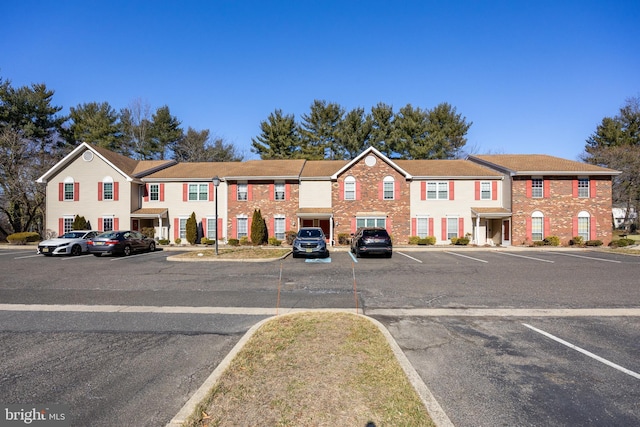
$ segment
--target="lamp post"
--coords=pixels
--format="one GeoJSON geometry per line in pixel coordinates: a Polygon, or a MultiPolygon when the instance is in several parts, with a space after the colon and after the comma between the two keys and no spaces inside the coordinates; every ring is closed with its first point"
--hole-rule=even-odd
{"type": "Polygon", "coordinates": [[[220,183],[220,179],[217,175],[212,178],[212,181],[215,188],[215,192],[214,196],[215,202],[215,251],[216,257],[218,254],[218,187],[220,183]]]}

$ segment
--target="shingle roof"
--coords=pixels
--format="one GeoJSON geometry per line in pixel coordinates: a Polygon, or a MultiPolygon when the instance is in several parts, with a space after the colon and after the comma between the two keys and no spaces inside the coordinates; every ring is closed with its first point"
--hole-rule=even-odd
{"type": "Polygon", "coordinates": [[[90,147],[97,152],[109,162],[119,169],[123,172],[130,176],[133,176],[135,170],[138,165],[139,161],[130,158],[126,156],[122,155],[101,147],[95,146],[90,147]]]}
{"type": "Polygon", "coordinates": [[[400,167],[409,173],[415,178],[428,177],[499,177],[498,173],[488,168],[466,160],[395,160],[394,162],[400,167]]]}
{"type": "Polygon", "coordinates": [[[572,173],[605,174],[618,174],[618,171],[589,164],[556,157],[547,155],[535,154],[511,154],[509,155],[477,155],[468,157],[472,160],[476,159],[489,167],[494,166],[512,173],[516,175],[539,174],[568,174],[572,173]]]}
{"type": "Polygon", "coordinates": [[[241,162],[186,162],[177,164],[144,177],[149,180],[163,179],[174,180],[211,180],[214,176],[218,176],[222,178],[234,174],[237,169],[241,166],[241,162]]]}
{"type": "Polygon", "coordinates": [[[228,176],[233,177],[298,177],[301,173],[306,160],[302,159],[287,159],[283,160],[252,160],[240,163],[238,163],[238,169],[233,173],[228,176]]]}
{"type": "Polygon", "coordinates": [[[310,160],[305,163],[301,176],[303,178],[329,178],[341,168],[349,162],[346,160],[310,160]]]}

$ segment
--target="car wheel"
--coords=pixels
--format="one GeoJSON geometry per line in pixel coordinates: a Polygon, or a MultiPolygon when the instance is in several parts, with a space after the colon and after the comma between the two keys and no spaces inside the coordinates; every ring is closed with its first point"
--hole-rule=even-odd
{"type": "Polygon", "coordinates": [[[386,254],[386,258],[392,258],[392,252],[390,252],[386,254]]]}
{"type": "Polygon", "coordinates": [[[93,255],[97,257],[101,257],[102,254],[98,253],[93,253],[93,255]]]}
{"type": "Polygon", "coordinates": [[[71,249],[71,253],[69,253],[73,256],[77,256],[81,254],[82,253],[82,249],[80,245],[74,245],[71,249]]]}
{"type": "Polygon", "coordinates": [[[150,253],[155,251],[155,243],[153,242],[151,242],[148,249],[150,253]]]}
{"type": "Polygon", "coordinates": [[[292,254],[292,258],[298,258],[298,254],[294,252],[292,254]]]}
{"type": "Polygon", "coordinates": [[[128,256],[131,255],[131,247],[128,245],[126,245],[123,250],[123,254],[124,256],[128,256]]]}

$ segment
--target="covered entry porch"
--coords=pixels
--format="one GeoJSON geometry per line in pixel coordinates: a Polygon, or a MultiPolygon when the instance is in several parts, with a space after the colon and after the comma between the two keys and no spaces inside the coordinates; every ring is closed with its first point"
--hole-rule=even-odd
{"type": "Polygon", "coordinates": [[[131,213],[131,229],[142,232],[144,228],[154,228],[154,238],[161,239],[168,239],[169,233],[168,228],[169,224],[168,217],[168,209],[164,208],[141,208],[131,213]]]}
{"type": "Polygon", "coordinates": [[[472,219],[473,223],[473,239],[472,243],[482,246],[487,245],[494,246],[496,245],[507,246],[511,245],[511,213],[508,209],[502,208],[486,208],[471,208],[472,219]]]}
{"type": "Polygon", "coordinates": [[[334,229],[333,212],[331,208],[302,208],[297,211],[298,229],[302,227],[320,227],[323,231],[328,241],[331,245],[335,245],[334,234],[334,229]]]}

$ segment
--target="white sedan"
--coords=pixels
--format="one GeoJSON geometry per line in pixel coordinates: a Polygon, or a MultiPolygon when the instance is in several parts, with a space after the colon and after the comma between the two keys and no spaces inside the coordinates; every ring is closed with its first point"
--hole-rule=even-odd
{"type": "Polygon", "coordinates": [[[50,239],[43,241],[38,244],[38,253],[46,256],[59,255],[78,255],[88,252],[87,243],[88,240],[96,236],[100,232],[87,230],[73,230],[57,238],[50,239]]]}

